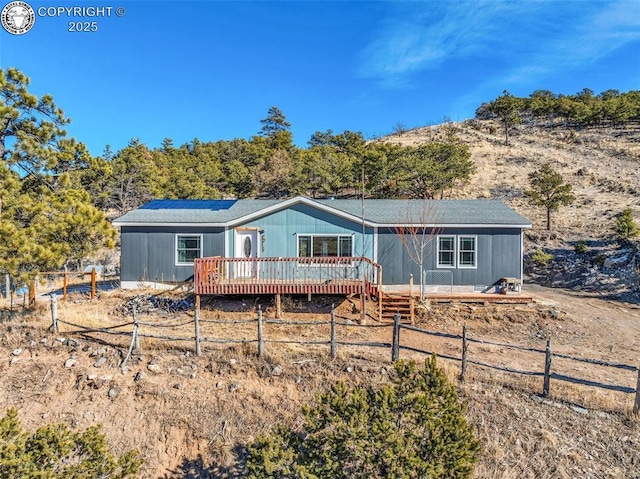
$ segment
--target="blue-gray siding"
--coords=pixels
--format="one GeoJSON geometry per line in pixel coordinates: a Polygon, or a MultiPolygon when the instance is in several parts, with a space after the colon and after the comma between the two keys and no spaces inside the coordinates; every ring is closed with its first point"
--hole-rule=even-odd
{"type": "MultiPolygon", "coordinates": [[[[225,230],[220,227],[177,227],[159,226],[153,227],[123,226],[121,230],[121,281],[183,281],[193,276],[193,266],[176,266],[176,248],[175,243],[177,234],[203,234],[203,256],[234,256],[234,227],[227,230],[227,244],[225,252],[225,230]]],[[[264,237],[264,242],[259,240],[261,257],[295,257],[297,253],[297,234],[352,235],[354,243],[354,256],[362,255],[362,226],[355,222],[338,217],[303,204],[298,204],[237,226],[241,228],[258,228],[264,237]]],[[[492,285],[502,277],[521,277],[521,228],[448,228],[439,233],[445,235],[477,235],[477,269],[451,268],[437,268],[436,240],[432,241],[425,256],[424,270],[452,271],[455,285],[492,285]]],[[[418,283],[420,275],[419,267],[409,256],[393,228],[379,227],[377,238],[377,258],[373,258],[374,242],[373,228],[367,227],[367,235],[365,243],[366,256],[382,265],[384,284],[408,284],[410,273],[418,283]]]]}
{"type": "MultiPolygon", "coordinates": [[[[460,268],[437,268],[437,242],[435,236],[427,248],[424,261],[424,270],[452,271],[454,285],[492,285],[504,277],[521,277],[521,228],[448,228],[441,231],[440,235],[470,235],[477,236],[476,252],[477,256],[477,265],[476,269],[460,268]]],[[[377,261],[382,267],[384,284],[408,284],[410,274],[413,274],[415,282],[419,283],[420,273],[418,265],[412,260],[407,251],[403,246],[400,238],[392,228],[380,228],[378,235],[378,256],[377,261]]]]}
{"type": "MultiPolygon", "coordinates": [[[[260,230],[264,240],[258,255],[262,257],[297,257],[297,235],[313,234],[340,235],[353,236],[353,256],[362,256],[362,225],[351,221],[303,204],[297,204],[290,207],[250,221],[237,226],[237,228],[256,228],[260,230]]],[[[373,228],[366,227],[367,239],[365,246],[367,257],[373,258],[373,243],[372,238],[373,228]]],[[[234,231],[231,227],[228,231],[229,251],[229,256],[234,256],[234,231]]]]}
{"type": "Polygon", "coordinates": [[[143,227],[123,226],[121,230],[121,281],[183,281],[193,276],[193,266],[176,266],[176,234],[202,234],[203,256],[224,256],[224,230],[220,228],[174,227],[143,227]]]}

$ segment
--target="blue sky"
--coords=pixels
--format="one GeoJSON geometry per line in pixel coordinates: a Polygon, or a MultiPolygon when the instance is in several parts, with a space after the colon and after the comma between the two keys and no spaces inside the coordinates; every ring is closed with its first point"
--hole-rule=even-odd
{"type": "Polygon", "coordinates": [[[0,66],[16,67],[32,78],[31,92],[39,96],[49,92],[72,120],[67,132],[87,145],[93,154],[100,155],[108,143],[117,152],[133,137],[155,148],[168,136],[177,146],[198,137],[202,142],[255,136],[270,106],[278,106],[291,122],[295,143],[303,147],[316,130],[362,131],[367,138],[386,134],[400,123],[408,128],[440,123],[445,118],[458,121],[473,117],[476,107],[508,90],[514,95],[527,96],[540,88],[571,95],[587,87],[598,93],[607,89],[640,90],[640,1],[404,1],[392,2],[340,1],[234,2],[212,1],[137,1],[105,2],[89,0],[46,2],[27,0],[32,7],[86,6],[113,6],[111,17],[36,16],[36,25],[26,34],[14,37],[0,28],[0,66]],[[69,32],[69,22],[97,21],[98,32],[69,32]],[[115,15],[116,6],[127,10],[122,18],[115,15]]]}

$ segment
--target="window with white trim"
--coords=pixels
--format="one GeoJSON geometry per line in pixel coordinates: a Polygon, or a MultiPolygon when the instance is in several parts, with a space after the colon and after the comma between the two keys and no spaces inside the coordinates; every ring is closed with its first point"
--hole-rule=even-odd
{"type": "Polygon", "coordinates": [[[476,236],[458,236],[458,268],[476,268],[476,236]]]}
{"type": "Polygon", "coordinates": [[[455,236],[438,236],[438,255],[437,266],[440,268],[450,267],[453,268],[455,267],[455,236]]]}
{"type": "Polygon", "coordinates": [[[193,264],[195,258],[199,258],[202,257],[202,235],[176,235],[176,265],[186,264],[185,265],[193,264]]]}
{"type": "Polygon", "coordinates": [[[477,236],[473,235],[438,235],[437,240],[437,268],[467,268],[472,269],[477,267],[477,236]]]}
{"type": "Polygon", "coordinates": [[[346,236],[334,235],[330,236],[322,235],[298,235],[298,257],[349,257],[353,255],[353,240],[352,236],[346,236]]]}

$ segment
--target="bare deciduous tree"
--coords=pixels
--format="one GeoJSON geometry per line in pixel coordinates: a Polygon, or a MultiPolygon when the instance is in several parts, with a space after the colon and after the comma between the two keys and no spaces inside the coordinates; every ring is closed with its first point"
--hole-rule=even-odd
{"type": "Polygon", "coordinates": [[[395,227],[394,229],[409,257],[419,267],[420,273],[419,283],[420,285],[420,300],[424,302],[425,296],[424,273],[424,264],[433,250],[430,246],[442,229],[438,224],[437,200],[407,200],[406,211],[406,220],[404,224],[395,227]]]}

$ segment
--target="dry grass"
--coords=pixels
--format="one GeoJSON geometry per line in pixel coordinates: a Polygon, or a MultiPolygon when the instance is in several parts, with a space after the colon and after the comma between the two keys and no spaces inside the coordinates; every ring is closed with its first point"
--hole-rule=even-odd
{"type": "MultiPolygon", "coordinates": [[[[544,228],[544,211],[529,205],[522,192],[528,185],[528,174],[548,162],[572,184],[577,198],[575,203],[553,215],[554,228],[560,236],[569,239],[602,239],[611,235],[615,214],[630,206],[635,212],[637,218],[640,213],[640,178],[638,174],[640,163],[640,129],[632,127],[624,130],[606,129],[588,129],[576,130],[559,127],[554,128],[534,127],[523,124],[516,127],[510,135],[510,145],[504,146],[504,133],[495,122],[474,120],[454,125],[458,135],[469,146],[477,171],[468,184],[451,193],[456,198],[500,198],[532,221],[535,228],[544,228]]],[[[383,139],[401,144],[417,145],[438,137],[442,130],[439,126],[414,129],[402,134],[389,136],[383,139]]]]}
{"type": "MultiPolygon", "coordinates": [[[[430,309],[430,318],[418,325],[460,335],[462,321],[470,322],[471,336],[544,350],[545,338],[551,335],[555,325],[565,335],[572,335],[571,330],[562,330],[557,321],[551,321],[547,308],[501,307],[493,304],[485,307],[446,305],[430,309]]],[[[276,364],[283,351],[288,359],[305,361],[306,356],[325,358],[329,352],[330,329],[327,316],[312,314],[295,314],[292,323],[272,323],[266,316],[263,328],[266,355],[264,361],[276,364]],[[307,343],[297,344],[288,341],[307,343]]],[[[204,310],[201,315],[200,333],[204,339],[201,344],[202,350],[213,354],[240,355],[245,359],[255,356],[257,351],[257,326],[254,313],[234,313],[217,310],[204,310]],[[237,342],[232,347],[224,341],[237,342]]],[[[193,312],[139,315],[142,352],[152,351],[156,354],[166,351],[195,351],[193,312]],[[163,336],[183,338],[180,342],[156,339],[151,336],[163,336]]],[[[125,299],[116,295],[107,302],[78,302],[62,303],[58,307],[60,319],[89,328],[110,328],[114,332],[122,332],[122,336],[93,333],[92,337],[126,350],[130,343],[132,328],[131,319],[114,313],[116,305],[125,299]],[[123,323],[129,323],[121,328],[112,328],[123,323]]],[[[576,385],[552,379],[552,395],[555,399],[605,411],[628,412],[632,403],[632,396],[625,393],[576,385]]],[[[470,342],[468,359],[505,367],[541,373],[544,369],[544,354],[511,349],[507,347],[470,342]]],[[[553,362],[553,371],[582,379],[635,388],[636,373],[557,358],[553,362]]],[[[507,387],[531,393],[541,393],[543,378],[511,374],[470,364],[470,376],[484,382],[493,381],[507,387]]],[[[401,344],[447,356],[462,357],[460,339],[440,338],[403,330],[401,344]]],[[[366,342],[391,343],[391,328],[363,328],[355,325],[338,327],[338,342],[361,343],[366,342]]],[[[341,358],[360,357],[390,359],[390,349],[337,345],[341,358]]],[[[460,372],[460,361],[441,359],[450,371],[450,379],[456,379],[460,372]]],[[[49,320],[48,306],[40,303],[35,316],[49,320]]],[[[402,350],[401,357],[421,360],[425,355],[402,350]]],[[[77,329],[60,323],[60,336],[77,329]]],[[[621,362],[625,360],[613,355],[602,359],[621,362]]],[[[563,352],[560,340],[554,347],[563,352]]],[[[561,318],[559,323],[567,326],[561,318]]]]}
{"type": "MultiPolygon", "coordinates": [[[[265,357],[257,358],[255,343],[228,345],[205,343],[203,357],[193,357],[193,344],[142,340],[143,356],[134,356],[123,373],[117,367],[128,340],[109,348],[107,364],[96,369],[91,352],[102,346],[103,335],[95,334],[93,340],[80,338],[78,347],[64,346],[46,331],[51,321],[46,303],[37,313],[10,324],[3,324],[0,339],[0,354],[8,358],[17,346],[27,349],[15,364],[1,363],[0,408],[17,405],[26,425],[32,427],[46,422],[62,420],[81,428],[100,421],[115,452],[138,446],[146,458],[144,477],[239,477],[238,457],[244,444],[278,424],[300,422],[300,406],[339,379],[352,384],[384,383],[389,378],[390,352],[385,349],[339,347],[337,360],[329,360],[328,347],[267,343],[265,357]],[[68,356],[76,354],[78,363],[70,369],[63,366],[68,356]],[[146,368],[152,362],[160,368],[155,373],[146,368]],[[147,377],[135,382],[134,378],[140,371],[147,377]],[[108,396],[112,389],[118,393],[113,399],[108,396]],[[278,366],[282,374],[273,374],[278,366]]],[[[456,382],[460,393],[468,405],[468,415],[484,445],[484,454],[474,476],[478,478],[554,478],[571,477],[604,478],[640,477],[640,435],[637,420],[629,414],[630,396],[552,381],[550,398],[540,399],[541,378],[527,378],[470,366],[466,383],[458,383],[459,362],[440,360],[450,380],[456,382]]],[[[527,341],[536,308],[511,312],[513,321],[499,322],[500,308],[442,308],[437,318],[433,307],[430,329],[458,330],[462,317],[486,336],[492,330],[527,341]]],[[[112,313],[125,297],[115,295],[104,301],[60,304],[60,316],[98,328],[119,323],[128,318],[112,313]]],[[[307,339],[328,338],[328,327],[265,325],[265,337],[281,340],[294,336],[307,339]]],[[[215,337],[255,337],[255,325],[211,324],[202,325],[215,337]]],[[[340,334],[352,341],[383,340],[391,331],[348,327],[340,334]]],[[[172,324],[193,319],[189,312],[168,317],[141,315],[140,321],[172,324]]],[[[493,361],[511,357],[507,353],[484,346],[473,351],[476,356],[488,355],[493,361]]],[[[455,355],[459,345],[445,341],[420,345],[455,355]]],[[[203,311],[203,318],[247,318],[246,313],[203,311]]],[[[538,317],[539,326],[551,330],[552,325],[543,308],[538,317]]],[[[565,318],[560,322],[568,335],[576,324],[565,318]]],[[[191,326],[184,326],[180,334],[192,335],[191,326]]],[[[310,314],[300,314],[296,319],[312,319],[310,314]]]]}

